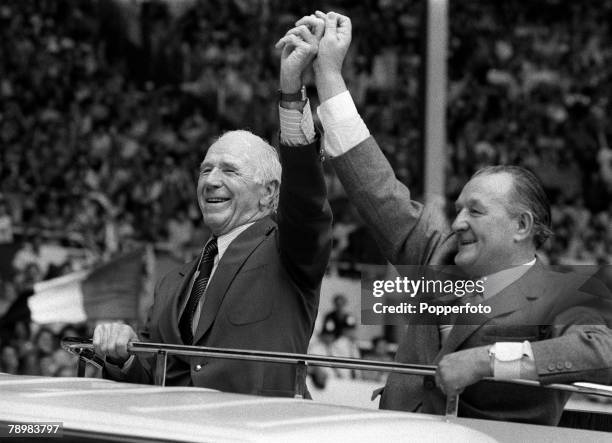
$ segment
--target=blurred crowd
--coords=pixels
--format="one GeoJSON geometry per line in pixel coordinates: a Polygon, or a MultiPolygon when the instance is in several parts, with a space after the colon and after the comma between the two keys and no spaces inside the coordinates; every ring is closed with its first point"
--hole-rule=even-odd
{"type": "MultiPolygon", "coordinates": [[[[347,308],[347,298],[345,294],[339,293],[333,296],[333,309],[325,313],[320,331],[317,336],[312,339],[308,349],[309,354],[337,357],[342,357],[389,362],[393,361],[391,347],[383,336],[374,336],[369,343],[362,343],[357,339],[356,330],[358,323],[357,319],[347,308]]],[[[378,382],[385,382],[387,373],[378,371],[332,368],[326,367],[308,366],[308,374],[311,378],[314,387],[323,390],[331,379],[341,379],[364,380],[378,382]]]]}
{"type": "Polygon", "coordinates": [[[67,325],[58,330],[44,326],[31,329],[31,325],[26,322],[17,322],[11,335],[3,335],[0,339],[0,372],[5,372],[10,374],[35,375],[58,377],[64,376],[73,377],[77,375],[77,357],[69,353],[60,347],[60,338],[68,336],[73,337],[82,337],[86,332],[83,326],[67,325]]]}
{"type": "MultiPolygon", "coordinates": [[[[302,15],[331,8],[351,16],[356,33],[345,68],[349,86],[362,116],[395,168],[397,176],[419,195],[423,189],[419,104],[423,5],[421,0],[307,1],[302,2],[227,0],[186,1],[6,0],[0,4],[0,244],[17,244],[12,276],[4,276],[0,286],[0,309],[35,282],[94,263],[142,242],[152,242],[183,260],[189,258],[206,237],[194,196],[198,167],[207,146],[223,131],[244,126],[272,141],[277,134],[276,99],[279,55],[272,45],[302,15]],[[81,256],[65,255],[57,260],[57,250],[77,249],[81,256]]],[[[447,197],[453,201],[462,185],[478,167],[498,162],[526,165],[541,177],[553,202],[553,239],[544,247],[543,259],[553,264],[612,264],[612,128],[608,123],[612,110],[612,0],[579,3],[559,0],[487,2],[450,1],[448,126],[447,197]]],[[[326,170],[335,221],[335,245],[332,268],[352,276],[360,263],[385,264],[331,170],[326,170]]],[[[25,349],[39,349],[41,339],[15,331],[14,338],[2,338],[2,370],[11,372],[19,360],[22,373],[34,373],[25,349]]],[[[306,79],[313,105],[318,105],[312,79],[306,79]]],[[[61,373],[62,364],[51,365],[61,373]]]]}

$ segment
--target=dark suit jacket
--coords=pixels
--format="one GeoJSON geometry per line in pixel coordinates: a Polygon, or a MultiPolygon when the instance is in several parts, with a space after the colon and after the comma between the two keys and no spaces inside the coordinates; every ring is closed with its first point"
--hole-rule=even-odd
{"type": "MultiPolygon", "coordinates": [[[[530,341],[540,381],[546,383],[585,380],[608,383],[612,380],[612,333],[605,325],[610,325],[610,302],[584,293],[581,279],[548,271],[538,263],[521,278],[487,301],[492,307],[493,318],[480,324],[455,326],[441,350],[438,325],[408,324],[396,354],[396,361],[408,363],[435,364],[447,353],[502,341],[530,341]]],[[[453,264],[457,248],[455,238],[440,204],[423,205],[411,200],[409,190],[395,178],[393,171],[371,136],[347,153],[331,161],[352,203],[356,205],[387,259],[394,265],[440,265],[453,264]]],[[[463,416],[553,424],[557,423],[568,396],[555,392],[506,384],[482,382],[467,388],[460,397],[459,415],[463,416]]],[[[381,408],[413,411],[419,408],[424,412],[444,414],[444,397],[432,378],[390,374],[381,401],[381,408]]]]}
{"type": "MultiPolygon", "coordinates": [[[[208,285],[201,315],[194,338],[194,345],[302,353],[306,353],[317,313],[321,281],[325,271],[331,248],[331,212],[326,197],[326,189],[317,146],[313,144],[306,147],[281,147],[280,154],[283,171],[277,222],[270,217],[260,220],[239,235],[228,247],[208,285]]],[[[169,358],[166,380],[167,385],[191,385],[241,393],[283,396],[294,396],[295,368],[291,365],[214,358],[192,358],[178,356],[169,358]]],[[[197,264],[195,260],[164,276],[157,284],[154,302],[145,328],[141,335],[146,341],[182,344],[178,324],[180,302],[184,299],[197,264]]],[[[147,384],[152,381],[151,361],[139,357],[128,369],[126,379],[147,384]]]]}

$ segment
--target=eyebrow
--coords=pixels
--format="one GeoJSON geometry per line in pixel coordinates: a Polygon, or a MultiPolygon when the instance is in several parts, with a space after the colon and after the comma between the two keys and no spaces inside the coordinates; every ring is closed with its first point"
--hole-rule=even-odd
{"type": "Polygon", "coordinates": [[[483,206],[481,201],[477,199],[472,198],[468,200],[467,201],[465,205],[464,205],[457,201],[454,204],[454,206],[456,210],[465,206],[471,206],[478,205],[483,206]]]}
{"type": "MultiPolygon", "coordinates": [[[[224,161],[219,164],[219,167],[230,167],[236,169],[240,168],[238,164],[233,162],[224,161]]],[[[200,170],[207,166],[212,166],[212,163],[210,162],[203,161],[200,166],[200,170]]]]}

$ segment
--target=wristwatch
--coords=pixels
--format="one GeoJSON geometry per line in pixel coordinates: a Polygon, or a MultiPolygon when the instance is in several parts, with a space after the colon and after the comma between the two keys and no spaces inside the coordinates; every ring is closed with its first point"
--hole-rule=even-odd
{"type": "Polygon", "coordinates": [[[285,93],[279,89],[278,91],[279,101],[288,102],[305,102],[307,99],[306,90],[306,86],[302,85],[299,91],[294,93],[285,93]]]}
{"type": "Polygon", "coordinates": [[[523,356],[529,357],[529,353],[526,351],[527,341],[522,342],[511,342],[495,343],[489,347],[488,351],[490,368],[493,378],[498,379],[507,379],[520,378],[523,356]]]}

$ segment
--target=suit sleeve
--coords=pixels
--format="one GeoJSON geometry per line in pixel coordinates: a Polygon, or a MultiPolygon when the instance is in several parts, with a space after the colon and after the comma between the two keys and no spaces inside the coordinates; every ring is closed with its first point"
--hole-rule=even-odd
{"type": "MultiPolygon", "coordinates": [[[[143,384],[153,384],[153,378],[154,358],[147,354],[135,354],[131,362],[128,360],[129,365],[126,364],[122,369],[110,365],[105,367],[103,371],[103,377],[109,379],[117,381],[124,381],[143,384]]],[[[165,279],[164,275],[157,283],[154,292],[154,300],[148,311],[147,319],[145,324],[138,332],[139,339],[145,342],[150,341],[151,316],[152,312],[156,305],[155,303],[161,287],[165,279]]]]}
{"type": "Polygon", "coordinates": [[[280,254],[289,273],[299,285],[306,288],[315,289],[319,287],[327,266],[331,251],[331,231],[332,215],[328,200],[322,165],[318,148],[319,141],[309,145],[294,147],[280,146],[280,156],[282,167],[282,180],[279,199],[278,218],[280,254]]]}
{"type": "Polygon", "coordinates": [[[580,298],[583,302],[567,309],[556,316],[553,328],[553,338],[531,343],[538,375],[541,383],[566,383],[580,381],[587,381],[606,384],[612,383],[612,322],[612,304],[609,291],[603,287],[597,291],[601,295],[595,296],[581,294],[580,298]]]}
{"type": "Polygon", "coordinates": [[[370,137],[344,154],[331,160],[336,172],[344,187],[350,200],[358,209],[386,258],[395,265],[441,264],[452,263],[455,247],[453,235],[441,205],[435,203],[424,205],[412,200],[410,190],[395,178],[395,174],[373,137],[370,137]]]}

